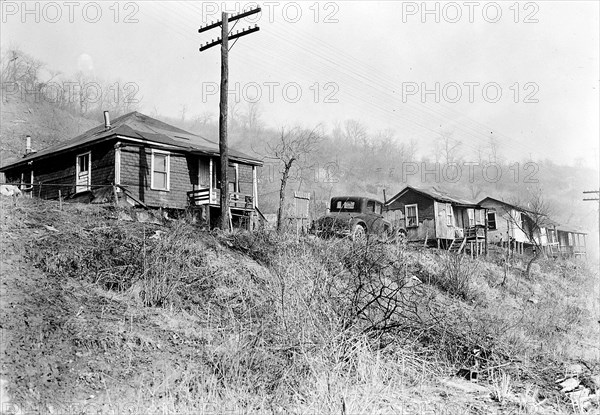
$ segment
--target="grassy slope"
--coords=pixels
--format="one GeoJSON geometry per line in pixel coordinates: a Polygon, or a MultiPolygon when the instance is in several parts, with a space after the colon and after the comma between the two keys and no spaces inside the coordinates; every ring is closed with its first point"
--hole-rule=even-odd
{"type": "Polygon", "coordinates": [[[164,226],[119,221],[113,208],[89,205],[65,205],[61,212],[56,203],[20,199],[15,207],[8,199],[2,199],[2,329],[6,339],[3,371],[12,399],[29,407],[78,410],[89,414],[99,409],[138,413],[167,410],[180,413],[212,413],[233,410],[237,413],[278,413],[285,411],[307,413],[401,413],[401,409],[419,411],[444,408],[449,413],[508,413],[515,410],[544,413],[569,412],[569,402],[555,390],[554,380],[564,374],[566,364],[581,361],[598,373],[598,320],[597,288],[585,263],[545,261],[530,280],[520,276],[518,263],[512,266],[504,286],[501,254],[493,252],[489,262],[453,258],[433,250],[376,244],[356,246],[346,241],[296,240],[270,234],[207,234],[180,220],[164,226]],[[481,371],[479,385],[450,377],[457,369],[478,363],[481,371]]]}

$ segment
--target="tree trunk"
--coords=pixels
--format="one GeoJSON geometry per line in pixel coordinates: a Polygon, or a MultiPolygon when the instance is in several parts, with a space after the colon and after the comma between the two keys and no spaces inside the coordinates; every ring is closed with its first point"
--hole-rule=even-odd
{"type": "Polygon", "coordinates": [[[290,170],[294,159],[284,164],[284,170],[281,181],[279,206],[277,217],[277,230],[279,233],[282,229],[283,223],[283,212],[285,200],[285,191],[290,170]]]}
{"type": "Polygon", "coordinates": [[[530,259],[528,263],[526,269],[525,274],[528,278],[530,275],[530,271],[532,266],[534,262],[538,260],[541,255],[541,247],[534,245],[534,247],[536,251],[535,255],[530,259]]]}

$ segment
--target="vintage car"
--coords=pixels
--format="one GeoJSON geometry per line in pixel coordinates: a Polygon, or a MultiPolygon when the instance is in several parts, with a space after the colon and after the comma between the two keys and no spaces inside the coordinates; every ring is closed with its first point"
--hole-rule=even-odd
{"type": "Polygon", "coordinates": [[[355,196],[340,196],[331,198],[329,213],[313,222],[312,231],[317,235],[322,237],[343,236],[350,237],[355,240],[359,239],[363,239],[368,235],[374,235],[386,240],[392,239],[396,236],[391,223],[383,218],[383,203],[377,200],[365,197],[355,196]]]}

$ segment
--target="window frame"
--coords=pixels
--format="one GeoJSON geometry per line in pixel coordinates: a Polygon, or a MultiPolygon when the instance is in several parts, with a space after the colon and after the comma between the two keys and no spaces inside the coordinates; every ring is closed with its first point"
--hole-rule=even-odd
{"type": "Polygon", "coordinates": [[[405,224],[406,228],[414,228],[418,227],[419,222],[418,217],[418,204],[407,204],[409,205],[405,205],[405,216],[406,220],[405,224]],[[415,224],[411,225],[409,223],[409,219],[412,217],[408,215],[408,211],[410,207],[415,209],[415,217],[414,215],[415,220],[415,224]]]}
{"type": "Polygon", "coordinates": [[[485,211],[482,209],[476,209],[475,212],[475,226],[485,226],[485,211]]]}
{"type": "Polygon", "coordinates": [[[467,208],[468,223],[468,227],[470,228],[475,226],[476,224],[475,213],[475,209],[473,208],[467,208]]]}
{"type": "MultiPolygon", "coordinates": [[[[170,159],[171,153],[167,151],[161,150],[152,149],[151,158],[151,190],[164,191],[170,191],[170,159]],[[155,172],[155,156],[157,155],[166,156],[166,188],[160,188],[156,186],[154,178],[155,172]]],[[[162,171],[158,173],[163,173],[162,171]]]]}
{"type": "Polygon", "coordinates": [[[454,216],[453,207],[451,203],[446,203],[446,208],[445,206],[446,214],[446,225],[449,226],[454,226],[454,216]]]}
{"type": "Polygon", "coordinates": [[[91,150],[78,154],[76,154],[75,167],[75,194],[80,193],[86,192],[91,190],[92,178],[92,165],[91,150]],[[77,183],[79,178],[79,174],[82,172],[80,162],[80,158],[85,157],[87,156],[86,170],[87,174],[87,183],[84,185],[78,185],[77,183]],[[79,187],[86,189],[78,190],[79,187]]]}
{"type": "Polygon", "coordinates": [[[497,218],[496,211],[489,211],[488,210],[486,219],[487,221],[487,225],[489,230],[497,230],[497,218]],[[489,215],[492,214],[493,214],[494,219],[493,220],[494,228],[490,227],[490,222],[489,215]]]}

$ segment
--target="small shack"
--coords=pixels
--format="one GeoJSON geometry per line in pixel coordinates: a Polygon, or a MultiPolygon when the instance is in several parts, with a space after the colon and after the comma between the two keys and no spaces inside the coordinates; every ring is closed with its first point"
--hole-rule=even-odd
{"type": "Polygon", "coordinates": [[[386,218],[391,221],[396,229],[405,229],[408,241],[422,241],[426,244],[433,242],[439,247],[458,252],[468,249],[473,254],[483,253],[485,249],[485,210],[478,204],[455,196],[436,188],[422,189],[411,186],[407,186],[385,203],[386,218]]]}

